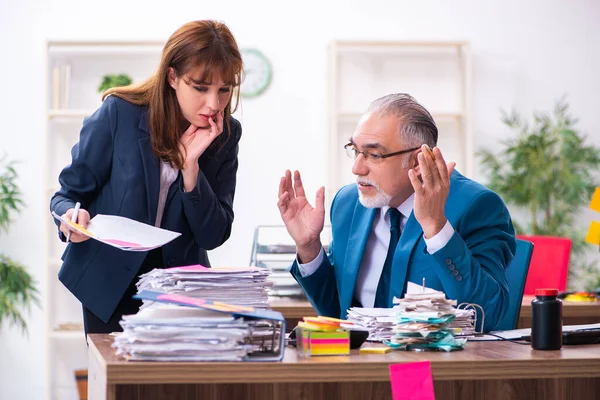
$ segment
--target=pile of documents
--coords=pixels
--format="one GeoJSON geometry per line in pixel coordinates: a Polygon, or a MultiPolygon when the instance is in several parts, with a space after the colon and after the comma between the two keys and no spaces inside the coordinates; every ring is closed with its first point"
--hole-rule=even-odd
{"type": "Polygon", "coordinates": [[[168,361],[239,361],[246,357],[251,347],[245,343],[250,331],[248,323],[241,318],[208,310],[179,306],[147,307],[136,314],[123,316],[121,323],[124,331],[114,339],[113,345],[117,350],[116,354],[124,356],[127,360],[168,361]]]}
{"type": "Polygon", "coordinates": [[[394,298],[395,307],[389,309],[379,308],[351,308],[348,312],[348,318],[353,324],[344,327],[348,329],[364,329],[370,331],[369,340],[374,341],[381,341],[394,348],[443,350],[447,351],[459,349],[466,343],[466,339],[456,338],[455,333],[465,334],[474,332],[474,319],[475,311],[471,309],[456,309],[456,300],[447,300],[444,293],[409,282],[406,295],[401,299],[394,298]]]}
{"type": "Polygon", "coordinates": [[[112,345],[116,350],[116,354],[133,361],[228,361],[263,360],[276,361],[282,359],[285,327],[284,320],[280,313],[266,310],[257,310],[253,308],[214,302],[178,295],[147,291],[143,291],[134,297],[154,303],[153,307],[146,307],[134,315],[125,315],[120,323],[124,330],[116,335],[112,345]]]}
{"type": "Polygon", "coordinates": [[[187,296],[211,301],[222,302],[265,309],[269,308],[268,303],[268,288],[273,284],[268,280],[269,274],[269,269],[254,267],[224,268],[209,268],[199,265],[184,266],[165,269],[155,269],[141,276],[137,284],[138,293],[144,290],[150,290],[173,294],[181,294],[187,296]]]}

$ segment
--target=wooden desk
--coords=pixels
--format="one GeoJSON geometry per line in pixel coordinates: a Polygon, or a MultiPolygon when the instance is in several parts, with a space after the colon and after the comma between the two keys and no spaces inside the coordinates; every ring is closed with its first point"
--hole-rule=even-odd
{"type": "MultiPolygon", "coordinates": [[[[563,325],[572,325],[600,323],[600,302],[593,303],[571,302],[563,302],[563,325]]],[[[281,312],[285,317],[287,322],[288,330],[296,326],[298,321],[305,316],[315,316],[316,312],[308,301],[304,300],[283,300],[276,300],[271,302],[271,307],[275,310],[281,312]]],[[[531,327],[531,302],[535,296],[525,296],[523,300],[518,325],[519,328],[526,328],[531,327]]]]}
{"type": "Polygon", "coordinates": [[[507,342],[469,342],[465,350],[451,353],[424,353],[397,351],[384,355],[360,355],[355,351],[349,356],[297,358],[295,349],[287,348],[283,362],[263,363],[217,363],[127,362],[114,355],[114,349],[110,347],[112,340],[108,335],[89,335],[89,382],[88,399],[95,400],[215,399],[316,399],[390,399],[389,364],[430,360],[437,400],[498,400],[502,399],[553,400],[567,399],[588,400],[597,399],[600,392],[600,345],[565,347],[559,351],[533,351],[530,346],[507,342]]]}

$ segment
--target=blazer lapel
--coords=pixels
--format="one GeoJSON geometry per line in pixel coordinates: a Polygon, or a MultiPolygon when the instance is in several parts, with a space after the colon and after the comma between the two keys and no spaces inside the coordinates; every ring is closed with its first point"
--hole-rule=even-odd
{"type": "Polygon", "coordinates": [[[358,273],[365,249],[371,230],[376,210],[373,208],[368,208],[364,207],[357,201],[354,212],[347,245],[344,263],[344,273],[342,281],[342,291],[340,297],[340,305],[342,310],[347,310],[351,305],[358,273]]]}
{"type": "Polygon", "coordinates": [[[390,289],[390,295],[388,302],[390,308],[393,304],[393,296],[402,297],[405,292],[406,282],[408,267],[412,252],[423,234],[422,228],[414,216],[412,212],[401,234],[400,239],[395,251],[394,255],[390,289]]]}
{"type": "Polygon", "coordinates": [[[178,174],[176,179],[175,180],[171,185],[168,192],[165,204],[165,210],[167,209],[173,198],[177,192],[179,188],[183,186],[182,178],[182,174],[178,169],[177,174],[178,174]]]}
{"type": "MultiPolygon", "coordinates": [[[[153,155],[149,134],[139,139],[138,142],[140,148],[143,167],[145,178],[147,196],[148,218],[148,224],[154,225],[156,220],[160,185],[160,164],[158,158],[153,155]]],[[[146,119],[147,115],[143,113],[140,123],[139,128],[147,132],[148,132],[148,127],[146,119]]]]}

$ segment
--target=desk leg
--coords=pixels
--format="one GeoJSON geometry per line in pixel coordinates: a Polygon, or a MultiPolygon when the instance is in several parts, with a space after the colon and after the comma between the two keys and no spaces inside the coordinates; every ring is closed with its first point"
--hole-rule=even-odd
{"type": "Polygon", "coordinates": [[[116,400],[116,386],[107,384],[106,372],[103,366],[99,362],[95,354],[88,350],[88,400],[116,400]]]}

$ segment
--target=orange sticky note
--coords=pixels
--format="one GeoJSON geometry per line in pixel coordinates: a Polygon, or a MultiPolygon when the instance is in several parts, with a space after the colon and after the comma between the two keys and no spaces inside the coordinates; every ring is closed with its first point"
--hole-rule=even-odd
{"type": "Polygon", "coordinates": [[[597,187],[594,192],[590,203],[590,208],[595,211],[600,212],[600,188],[597,187]]]}
{"type": "Polygon", "coordinates": [[[592,221],[591,223],[585,239],[586,242],[595,245],[600,245],[600,222],[592,221]]]}
{"type": "Polygon", "coordinates": [[[401,364],[393,364],[389,365],[392,396],[393,400],[435,400],[432,374],[429,361],[424,361],[401,364]]]}

